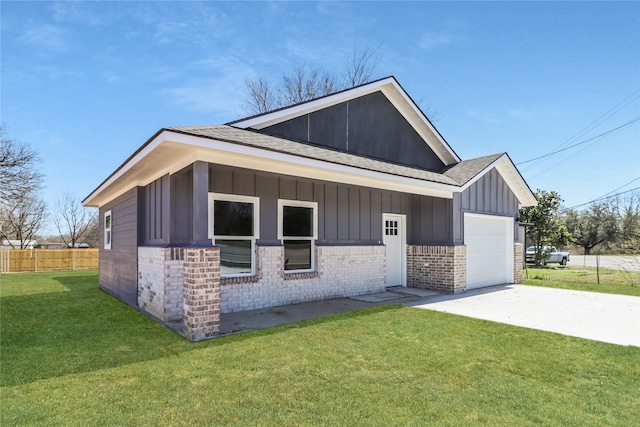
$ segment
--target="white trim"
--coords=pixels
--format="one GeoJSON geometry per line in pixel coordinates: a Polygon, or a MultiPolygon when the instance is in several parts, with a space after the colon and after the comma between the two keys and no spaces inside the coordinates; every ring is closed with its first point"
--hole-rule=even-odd
{"type": "MultiPolygon", "coordinates": [[[[406,232],[406,227],[407,223],[405,214],[383,213],[382,216],[382,237],[383,243],[386,247],[385,238],[385,228],[386,226],[385,221],[391,218],[400,218],[400,235],[402,244],[401,253],[401,286],[406,287],[407,285],[407,270],[406,249],[407,245],[406,232]]],[[[385,273],[385,283],[386,281],[386,271],[385,273]]],[[[386,249],[385,251],[385,260],[386,258],[386,249]]]]}
{"type": "Polygon", "coordinates": [[[260,235],[260,231],[259,227],[260,221],[260,201],[259,197],[237,195],[222,193],[216,193],[210,192],[208,195],[208,236],[215,247],[216,240],[247,240],[251,242],[251,273],[231,274],[220,275],[223,277],[239,277],[254,276],[256,272],[257,259],[256,242],[260,235]],[[214,208],[216,200],[223,201],[249,203],[253,203],[253,236],[216,236],[214,233],[214,208]]]}
{"type": "Polygon", "coordinates": [[[112,249],[113,231],[113,219],[112,210],[110,209],[105,212],[103,218],[103,229],[104,249],[112,249]],[[107,216],[109,219],[109,225],[107,228],[107,216]]]}
{"type": "Polygon", "coordinates": [[[310,248],[311,252],[311,269],[295,270],[284,270],[285,274],[312,272],[316,271],[315,242],[318,237],[318,203],[316,202],[282,199],[278,199],[277,236],[283,245],[285,240],[309,240],[311,244],[310,248]],[[286,206],[301,207],[312,208],[312,213],[313,229],[312,236],[283,236],[283,208],[286,206]]]}

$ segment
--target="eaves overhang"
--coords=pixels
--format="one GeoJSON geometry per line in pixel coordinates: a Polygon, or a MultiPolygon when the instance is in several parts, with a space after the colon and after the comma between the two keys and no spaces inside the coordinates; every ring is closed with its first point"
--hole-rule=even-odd
{"type": "Polygon", "coordinates": [[[465,183],[461,183],[460,193],[466,190],[483,176],[494,168],[498,171],[518,200],[520,207],[528,207],[537,205],[537,199],[513,162],[507,153],[504,153],[480,171],[472,178],[465,183]]]}
{"type": "Polygon", "coordinates": [[[454,192],[461,191],[454,181],[442,176],[443,183],[334,162],[325,159],[308,157],[244,144],[222,138],[206,137],[170,129],[162,129],[151,138],[90,194],[82,201],[85,207],[100,207],[135,187],[144,186],[165,175],[176,173],[196,161],[201,161],[260,171],[326,181],[443,198],[452,198],[454,192]]]}
{"type": "Polygon", "coordinates": [[[408,94],[404,90],[395,78],[391,76],[339,92],[298,104],[247,118],[228,123],[228,125],[243,129],[249,128],[259,130],[276,124],[366,95],[379,91],[387,98],[446,166],[460,162],[461,160],[428,118],[408,94]]]}

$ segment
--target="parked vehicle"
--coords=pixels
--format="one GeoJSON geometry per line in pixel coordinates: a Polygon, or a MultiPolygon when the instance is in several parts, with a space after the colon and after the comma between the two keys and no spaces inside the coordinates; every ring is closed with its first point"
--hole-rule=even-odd
{"type": "MultiPolygon", "coordinates": [[[[570,260],[570,256],[569,252],[559,252],[555,247],[549,246],[543,246],[543,259],[542,264],[545,265],[549,263],[558,263],[561,265],[566,265],[570,260]]],[[[535,263],[535,257],[536,247],[532,246],[526,249],[526,262],[531,263],[535,263]]]]}

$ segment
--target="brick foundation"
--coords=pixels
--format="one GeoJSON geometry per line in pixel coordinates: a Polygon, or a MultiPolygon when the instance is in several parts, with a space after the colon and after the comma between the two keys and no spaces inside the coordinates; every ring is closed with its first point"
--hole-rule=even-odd
{"type": "Polygon", "coordinates": [[[407,245],[407,286],[417,288],[446,293],[458,293],[466,290],[466,246],[419,246],[407,245]]]}
{"type": "Polygon", "coordinates": [[[219,331],[220,319],[220,283],[219,248],[215,247],[208,248],[184,248],[183,314],[183,332],[185,337],[193,342],[216,336],[219,331]]]}

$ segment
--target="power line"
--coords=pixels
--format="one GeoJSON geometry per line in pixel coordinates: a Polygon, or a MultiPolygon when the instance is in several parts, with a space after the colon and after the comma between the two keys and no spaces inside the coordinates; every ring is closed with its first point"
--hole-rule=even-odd
{"type": "Polygon", "coordinates": [[[640,187],[636,187],[628,190],[611,195],[606,197],[602,197],[592,200],[588,202],[573,206],[567,209],[573,209],[593,203],[600,201],[609,199],[628,193],[633,191],[640,190],[640,187]]]}
{"type": "MultiPolygon", "coordinates": [[[[573,141],[581,137],[590,131],[594,129],[619,112],[640,97],[639,93],[640,89],[637,89],[617,104],[601,115],[575,134],[557,147],[558,149],[562,148],[573,141]]],[[[546,156],[540,156],[542,157],[521,171],[524,172],[523,173],[535,167],[543,161],[546,156]]]]}
{"type": "Polygon", "coordinates": [[[548,157],[570,149],[588,142],[600,137],[607,135],[620,129],[630,125],[635,122],[640,120],[640,115],[632,120],[612,129],[593,137],[571,145],[567,147],[560,149],[538,157],[517,163],[515,164],[518,165],[524,164],[530,162],[548,157]]]}
{"type": "Polygon", "coordinates": [[[615,192],[639,180],[640,180],[640,177],[638,177],[627,183],[611,191],[600,197],[601,198],[603,198],[609,195],[610,194],[615,192]]]}

